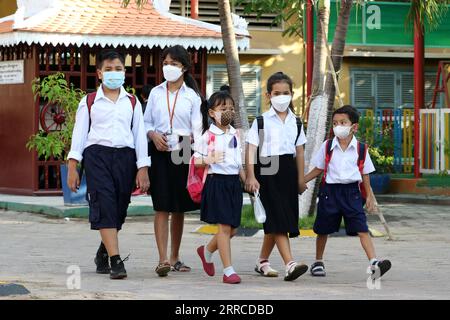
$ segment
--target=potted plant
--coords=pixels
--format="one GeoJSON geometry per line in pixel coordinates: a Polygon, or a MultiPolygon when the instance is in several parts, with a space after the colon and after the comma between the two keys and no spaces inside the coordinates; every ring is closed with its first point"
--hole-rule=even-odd
{"type": "Polygon", "coordinates": [[[55,159],[61,159],[60,172],[64,201],[64,205],[84,205],[88,203],[85,198],[86,194],[86,186],[85,177],[83,176],[81,181],[80,188],[77,193],[71,192],[67,185],[67,167],[65,163],[71,144],[72,133],[74,127],[77,108],[80,100],[86,94],[81,89],[74,88],[73,84],[68,84],[63,73],[56,73],[41,79],[37,78],[32,81],[32,89],[36,99],[42,98],[49,105],[53,105],[58,111],[58,116],[57,120],[61,124],[57,130],[40,130],[36,134],[32,135],[26,145],[29,150],[36,150],[39,157],[44,157],[47,161],[51,156],[55,159]]]}
{"type": "Polygon", "coordinates": [[[393,171],[394,158],[393,155],[393,139],[391,136],[392,129],[389,125],[384,128],[375,128],[373,117],[362,117],[360,123],[357,135],[360,140],[368,143],[369,147],[368,152],[375,167],[376,171],[370,175],[371,186],[375,194],[381,194],[389,192],[390,182],[390,175],[393,171]]]}

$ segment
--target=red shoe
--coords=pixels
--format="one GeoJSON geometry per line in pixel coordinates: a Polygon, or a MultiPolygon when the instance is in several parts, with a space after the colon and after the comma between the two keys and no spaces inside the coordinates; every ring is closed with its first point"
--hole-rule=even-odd
{"type": "Polygon", "coordinates": [[[215,272],[214,263],[207,263],[204,254],[205,246],[201,246],[197,248],[197,252],[202,262],[204,271],[210,276],[214,276],[215,272]]]}
{"type": "Polygon", "coordinates": [[[223,281],[224,283],[233,284],[237,284],[241,282],[241,278],[235,273],[232,274],[232,275],[228,277],[225,275],[223,275],[223,281]]]}

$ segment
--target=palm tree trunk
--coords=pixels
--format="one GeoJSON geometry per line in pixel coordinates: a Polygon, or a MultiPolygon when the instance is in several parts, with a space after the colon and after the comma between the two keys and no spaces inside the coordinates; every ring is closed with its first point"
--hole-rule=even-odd
{"type": "MultiPolygon", "coordinates": [[[[320,0],[316,6],[317,14],[317,31],[314,55],[314,67],[312,85],[312,97],[308,117],[307,140],[305,150],[305,167],[308,172],[312,169],[311,162],[312,155],[318,151],[324,139],[325,135],[327,104],[328,99],[325,92],[326,69],[327,55],[326,41],[327,37],[330,11],[330,0],[320,0]]],[[[303,215],[311,210],[315,208],[316,197],[314,197],[314,181],[309,183],[309,189],[302,195],[300,203],[300,214],[303,215]]]]}
{"type": "Polygon", "coordinates": [[[235,127],[242,129],[245,133],[249,127],[243,89],[242,81],[240,71],[240,64],[234,29],[231,14],[230,0],[219,0],[218,3],[220,18],[220,22],[224,47],[229,83],[231,91],[231,94],[235,102],[235,109],[237,110],[235,120],[235,127]]]}

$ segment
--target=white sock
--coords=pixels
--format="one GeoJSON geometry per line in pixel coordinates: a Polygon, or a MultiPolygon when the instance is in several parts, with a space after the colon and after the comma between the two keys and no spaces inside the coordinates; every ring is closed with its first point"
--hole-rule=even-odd
{"type": "Polygon", "coordinates": [[[286,265],[286,272],[289,272],[290,269],[297,264],[295,261],[291,261],[287,264],[286,265]]]}
{"type": "Polygon", "coordinates": [[[234,266],[230,266],[228,267],[223,270],[224,274],[228,277],[235,273],[236,273],[233,267],[234,266]]]}
{"type": "Polygon", "coordinates": [[[213,252],[209,252],[209,249],[208,251],[206,244],[204,247],[204,254],[206,262],[211,263],[212,261],[213,252]]]}
{"type": "Polygon", "coordinates": [[[378,259],[376,258],[374,258],[369,261],[370,265],[374,265],[377,261],[378,263],[378,259]]]}

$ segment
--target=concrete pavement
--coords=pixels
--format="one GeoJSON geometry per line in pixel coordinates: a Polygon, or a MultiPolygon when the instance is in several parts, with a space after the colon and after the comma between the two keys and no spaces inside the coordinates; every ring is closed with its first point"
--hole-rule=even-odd
{"type": "MultiPolygon", "coordinates": [[[[387,241],[382,238],[373,238],[379,257],[389,257],[393,263],[393,268],[381,282],[381,288],[377,289],[375,285],[367,285],[367,262],[357,238],[349,237],[331,238],[327,247],[325,261],[328,274],[326,278],[312,278],[308,273],[294,282],[284,282],[281,278],[263,278],[253,271],[255,259],[259,252],[261,238],[237,237],[232,241],[234,266],[244,281],[238,285],[226,285],[221,283],[221,267],[218,255],[214,257],[217,273],[215,277],[205,275],[195,251],[196,247],[206,242],[211,236],[192,233],[201,224],[197,215],[187,216],[182,248],[182,259],[193,268],[192,273],[172,273],[166,278],[158,278],[154,271],[157,261],[157,253],[153,230],[152,217],[130,217],[121,235],[122,257],[131,252],[130,260],[126,263],[129,279],[121,281],[110,281],[108,276],[95,274],[93,259],[99,240],[98,232],[90,231],[86,219],[73,219],[49,218],[39,215],[0,210],[0,281],[22,284],[30,291],[29,295],[9,296],[8,299],[182,299],[420,299],[448,299],[450,291],[449,271],[450,263],[449,247],[450,239],[450,206],[385,204],[382,209],[397,241],[387,241]]],[[[298,238],[291,241],[295,258],[309,264],[314,261],[314,238],[298,238]]],[[[273,266],[281,272],[283,268],[278,252],[274,252],[271,261],[273,266]]],[[[383,230],[376,216],[369,216],[371,227],[383,230]]]]}

